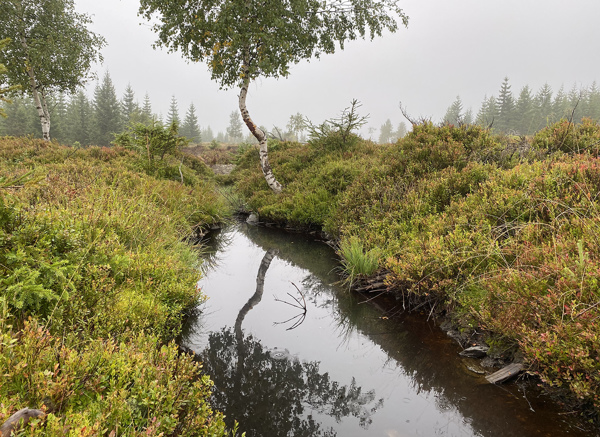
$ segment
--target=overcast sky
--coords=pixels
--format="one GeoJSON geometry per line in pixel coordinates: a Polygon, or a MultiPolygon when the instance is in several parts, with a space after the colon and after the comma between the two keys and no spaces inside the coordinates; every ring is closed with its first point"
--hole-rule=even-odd
{"type": "MultiPolygon", "coordinates": [[[[251,86],[247,102],[250,114],[256,123],[270,128],[274,125],[284,129],[290,115],[300,112],[316,123],[335,116],[355,98],[362,102],[361,114],[370,114],[369,125],[378,129],[389,118],[395,126],[403,119],[398,107],[400,100],[413,117],[430,117],[437,121],[442,118],[448,106],[460,95],[465,109],[471,107],[476,114],[485,95],[497,95],[504,76],[509,77],[514,95],[527,83],[536,91],[547,81],[555,92],[562,84],[567,91],[574,85],[587,86],[600,78],[600,0],[399,0],[399,4],[410,18],[408,27],[374,40],[350,42],[343,51],[293,66],[289,78],[260,80],[251,86]]],[[[201,128],[210,125],[215,133],[226,130],[231,112],[237,109],[237,90],[222,91],[212,80],[205,64],[187,64],[179,54],[151,48],[156,37],[146,22],[137,16],[138,0],[75,0],[76,10],[91,15],[94,22],[90,29],[105,37],[108,44],[103,51],[104,63],[95,68],[100,78],[108,69],[120,98],[130,82],[140,103],[148,92],[155,112],[166,115],[171,97],[177,97],[182,119],[191,101],[195,104],[201,128]]]]}

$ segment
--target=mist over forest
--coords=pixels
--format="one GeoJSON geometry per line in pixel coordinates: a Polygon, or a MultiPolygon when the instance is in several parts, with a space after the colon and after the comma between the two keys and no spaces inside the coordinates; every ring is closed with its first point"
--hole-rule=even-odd
{"type": "MultiPolygon", "coordinates": [[[[193,102],[185,109],[178,102],[177,96],[173,95],[167,113],[155,112],[149,93],[137,94],[131,82],[122,93],[118,93],[108,71],[96,85],[93,95],[89,97],[82,88],[74,94],[60,93],[49,97],[52,123],[52,138],[64,144],[96,145],[105,146],[111,144],[117,134],[137,123],[168,125],[175,121],[179,128],[179,134],[187,138],[190,143],[212,142],[236,144],[256,142],[251,134],[244,132],[242,121],[236,108],[232,108],[225,131],[217,131],[197,117],[198,108],[193,102]]],[[[584,87],[574,85],[567,89],[563,86],[554,91],[548,83],[536,90],[527,85],[514,92],[507,76],[496,93],[485,95],[476,111],[471,107],[465,108],[460,95],[450,104],[441,120],[428,120],[437,124],[466,125],[473,124],[491,128],[494,132],[516,135],[531,135],[550,124],[564,118],[576,123],[585,118],[600,120],[600,89],[596,82],[584,87]]],[[[30,97],[16,94],[11,97],[11,102],[2,102],[1,106],[8,117],[0,119],[0,135],[41,137],[38,114],[30,97]]],[[[363,136],[381,144],[395,142],[409,131],[410,121],[388,118],[380,127],[368,126],[363,132],[363,136]]],[[[306,118],[298,112],[290,115],[286,126],[261,126],[274,138],[297,141],[307,141],[306,118]]],[[[319,124],[323,120],[310,120],[319,124]]]]}
{"type": "Polygon", "coordinates": [[[600,130],[599,60],[592,46],[600,40],[600,2],[510,1],[333,0],[177,2],[166,0],[0,0],[0,350],[0,437],[13,433],[57,437],[68,434],[217,436],[338,435],[566,435],[582,437],[600,433],[600,130]],[[506,392],[489,386],[523,374],[506,392]],[[424,323],[405,331],[410,311],[424,323]],[[281,303],[294,313],[284,317],[281,303]],[[228,281],[213,281],[215,271],[228,281]],[[187,342],[185,333],[203,339],[187,342]],[[273,294],[272,307],[262,295],[273,294]]]}

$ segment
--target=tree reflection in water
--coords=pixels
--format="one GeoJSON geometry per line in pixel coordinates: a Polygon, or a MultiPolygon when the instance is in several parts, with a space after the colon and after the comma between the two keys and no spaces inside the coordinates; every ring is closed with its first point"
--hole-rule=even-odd
{"type": "Polygon", "coordinates": [[[215,408],[226,412],[229,419],[240,421],[240,428],[250,436],[289,436],[300,437],[337,435],[333,428],[322,429],[321,423],[313,417],[314,413],[331,416],[338,423],[345,417],[353,416],[359,419],[360,426],[366,429],[372,421],[372,416],[383,404],[383,399],[375,401],[375,390],[364,392],[353,379],[349,385],[341,385],[329,377],[328,373],[319,373],[319,362],[301,362],[296,359],[278,359],[254,337],[243,335],[242,322],[249,311],[262,300],[265,274],[277,251],[271,249],[266,252],[259,269],[256,292],[240,310],[233,329],[227,327],[209,334],[208,345],[201,355],[205,370],[216,384],[212,402],[215,408]]]}
{"type": "Polygon", "coordinates": [[[361,426],[366,429],[372,421],[372,416],[383,404],[383,400],[375,401],[375,390],[364,392],[353,380],[347,387],[331,380],[327,373],[319,373],[319,362],[301,362],[297,360],[278,360],[256,339],[251,336],[244,337],[240,345],[231,327],[210,334],[208,347],[201,355],[204,367],[215,383],[216,390],[213,395],[213,404],[215,408],[226,412],[229,418],[238,420],[247,435],[274,436],[333,436],[337,434],[331,429],[322,431],[319,424],[305,411],[329,415],[339,423],[343,417],[356,416],[361,426]]]}

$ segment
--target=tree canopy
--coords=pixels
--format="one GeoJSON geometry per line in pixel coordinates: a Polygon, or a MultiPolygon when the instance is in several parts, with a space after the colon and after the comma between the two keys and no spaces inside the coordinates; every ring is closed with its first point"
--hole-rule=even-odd
{"type": "Polygon", "coordinates": [[[59,91],[75,92],[77,88],[93,77],[89,71],[93,63],[102,60],[99,50],[106,44],[103,38],[89,31],[86,27],[91,21],[87,15],[74,12],[74,0],[3,0],[0,4],[0,39],[11,38],[8,49],[0,54],[0,60],[7,66],[10,83],[20,85],[24,91],[30,87],[30,78],[25,68],[26,64],[34,69],[39,86],[46,92],[59,91]]]}
{"type": "Polygon", "coordinates": [[[261,2],[249,0],[140,0],[140,13],[148,19],[158,18],[153,30],[158,32],[159,44],[173,51],[180,50],[184,56],[192,61],[207,61],[214,80],[225,88],[242,85],[246,79],[253,80],[259,77],[280,77],[288,75],[290,66],[304,59],[335,51],[337,43],[342,50],[346,41],[360,38],[380,36],[385,29],[395,31],[398,27],[397,16],[405,26],[408,18],[397,5],[396,0],[266,0],[261,2]]]}
{"type": "MultiPolygon", "coordinates": [[[[5,86],[4,84],[7,71],[6,67],[0,63],[0,102],[9,102],[9,100],[4,96],[17,88],[17,86],[5,86]]],[[[9,42],[9,39],[0,40],[0,52],[5,49],[9,42]]],[[[6,116],[4,110],[0,106],[0,116],[6,116]]]]}
{"type": "Polygon", "coordinates": [[[103,38],[89,31],[85,26],[90,23],[89,16],[74,12],[74,0],[1,0],[0,8],[0,39],[10,38],[7,49],[0,52],[0,62],[7,67],[7,81],[9,85],[19,85],[21,89],[34,97],[42,125],[44,138],[49,139],[50,119],[45,97],[50,93],[67,91],[73,92],[91,78],[90,68],[94,62],[101,60],[100,49],[105,43],[103,38]]]}
{"type": "Polygon", "coordinates": [[[249,83],[260,77],[284,77],[288,75],[290,66],[303,60],[334,52],[338,46],[342,50],[346,41],[382,35],[384,30],[395,31],[399,27],[396,15],[405,26],[408,19],[394,0],[263,0],[259,2],[252,0],[141,0],[139,13],[150,20],[155,20],[154,29],[158,34],[158,43],[172,51],[181,51],[186,58],[194,62],[205,61],[208,65],[213,78],[223,88],[240,87],[239,108],[244,122],[259,144],[259,154],[262,171],[268,184],[275,193],[282,192],[282,186],[274,176],[268,160],[266,133],[253,122],[246,107],[246,99],[249,83]]]}

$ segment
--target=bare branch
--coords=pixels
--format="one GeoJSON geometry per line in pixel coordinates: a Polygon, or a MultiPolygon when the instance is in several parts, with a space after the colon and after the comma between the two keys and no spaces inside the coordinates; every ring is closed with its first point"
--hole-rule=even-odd
{"type": "Polygon", "coordinates": [[[406,109],[402,104],[403,103],[399,102],[399,108],[403,116],[410,122],[412,126],[415,126],[419,124],[418,121],[414,120],[408,113],[406,109]]]}

